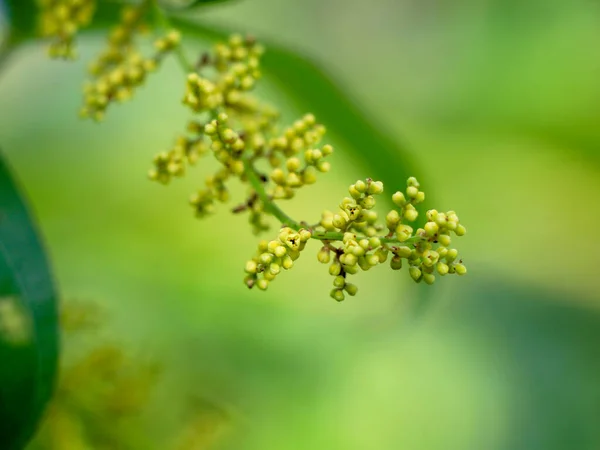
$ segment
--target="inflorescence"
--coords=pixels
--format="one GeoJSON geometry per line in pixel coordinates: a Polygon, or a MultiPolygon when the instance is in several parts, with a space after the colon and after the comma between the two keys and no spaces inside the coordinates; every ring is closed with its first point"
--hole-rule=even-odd
{"type": "Polygon", "coordinates": [[[77,56],[74,45],[75,37],[79,29],[90,23],[96,9],[96,0],[36,0],[41,12],[39,16],[39,27],[41,35],[52,40],[48,49],[48,53],[52,58],[73,59],[77,56]]]}
{"type": "MultiPolygon", "coordinates": [[[[394,271],[407,266],[410,277],[416,282],[434,283],[436,275],[465,274],[467,270],[455,249],[450,247],[453,236],[462,236],[467,232],[455,212],[426,211],[426,225],[415,229],[414,224],[418,217],[416,206],[424,200],[425,195],[415,177],[408,178],[406,190],[395,192],[391,198],[394,206],[381,221],[375,209],[376,197],[384,192],[383,182],[370,179],[357,181],[349,187],[349,196],[342,199],[336,212],[324,211],[320,221],[312,226],[289,217],[275,202],[292,199],[301,187],[315,183],[319,174],[330,171],[328,157],[334,152],[331,145],[321,143],[327,129],[309,113],[281,131],[279,111],[261,102],[252,93],[261,77],[261,60],[264,50],[254,38],[232,35],[226,43],[217,43],[212,52],[202,54],[196,64],[189,64],[179,48],[180,34],[174,30],[154,42],[155,54],[143,58],[135,42],[136,36],[145,33],[148,9],[156,0],[143,0],[136,5],[124,7],[119,25],[109,35],[107,47],[90,66],[91,80],[85,88],[85,103],[80,114],[100,120],[111,102],[130,99],[133,92],[171,51],[179,51],[180,61],[187,73],[182,101],[194,116],[170,148],[156,155],[148,175],[151,180],[164,184],[183,176],[200,158],[212,155],[219,164],[215,172],[206,177],[203,187],[189,197],[196,217],[203,218],[215,212],[218,204],[230,201],[229,181],[237,179],[248,186],[246,198],[231,210],[235,214],[246,213],[253,231],[258,234],[269,229],[268,216],[276,217],[281,226],[276,239],[260,241],[256,255],[246,263],[244,281],[248,288],[257,287],[263,291],[284,270],[291,269],[310,239],[321,241],[317,256],[318,261],[328,265],[334,283],[330,296],[339,302],[358,293],[356,285],[347,281],[350,276],[388,262],[394,271]]],[[[56,37],[50,52],[57,56],[72,57],[73,37],[78,27],[88,22],[94,8],[93,0],[40,0],[44,34],[56,37]]]]}
{"type": "Polygon", "coordinates": [[[268,230],[267,215],[276,216],[282,226],[276,239],[260,241],[255,257],[246,263],[244,283],[250,288],[257,287],[263,291],[283,271],[291,268],[311,238],[321,241],[322,245],[317,255],[319,262],[329,265],[329,272],[334,278],[331,295],[337,302],[357,293],[357,286],[347,281],[350,276],[390,260],[390,268],[397,270],[406,264],[413,281],[433,284],[436,275],[465,274],[467,269],[458,258],[456,249],[449,248],[452,233],[461,237],[466,231],[455,212],[439,213],[433,210],[427,212],[428,221],[423,228],[414,229],[411,225],[419,215],[415,207],[426,198],[415,178],[408,178],[406,192],[397,192],[391,197],[395,207],[386,215],[385,222],[380,222],[374,209],[377,196],[383,193],[383,182],[370,180],[358,181],[349,188],[350,196],[343,199],[337,213],[325,211],[320,222],[314,226],[292,220],[276,205],[276,201],[291,199],[300,187],[317,182],[317,175],[331,170],[327,157],[333,153],[333,146],[320,144],[326,130],[311,114],[307,114],[280,133],[277,128],[279,116],[273,108],[262,104],[250,93],[260,77],[260,60],[263,50],[253,39],[235,35],[225,44],[218,44],[212,54],[202,55],[196,71],[188,74],[183,101],[198,117],[187,125],[188,134],[180,136],[172,148],[156,156],[148,177],[165,185],[176,177],[181,177],[200,157],[210,154],[220,163],[219,169],[205,179],[205,187],[192,195],[190,201],[198,217],[204,217],[214,212],[217,204],[229,201],[228,181],[234,177],[249,185],[246,200],[233,209],[234,213],[249,212],[249,220],[255,233],[268,230]]]}

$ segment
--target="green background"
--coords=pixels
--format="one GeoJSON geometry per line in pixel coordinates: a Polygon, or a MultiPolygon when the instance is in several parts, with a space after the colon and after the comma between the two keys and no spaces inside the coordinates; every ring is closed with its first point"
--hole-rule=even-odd
{"type": "MultiPolygon", "coordinates": [[[[427,180],[422,187],[440,210],[456,209],[469,233],[457,243],[469,269],[468,277],[441,279],[433,286],[412,286],[406,273],[379,268],[356,277],[360,293],[339,305],[328,297],[331,278],[317,260],[314,242],[291,271],[280,276],[266,293],[246,290],[242,282],[244,263],[257,246],[244,217],[232,216],[224,206],[217,215],[201,222],[193,218],[186,199],[215,165],[209,160],[166,189],[144,178],[154,153],[167,148],[189,117],[180,100],[183,91],[182,74],[173,59],[137,93],[134,102],[110,110],[105,124],[77,120],[85,64],[103,46],[100,34],[83,38],[80,61],[69,65],[47,60],[42,45],[28,45],[15,54],[0,76],[0,143],[27,193],[46,240],[62,298],[91,300],[106,305],[112,317],[108,333],[165,365],[162,401],[155,403],[147,433],[166,433],[184,407],[167,394],[170,390],[226,408],[234,419],[223,449],[345,449],[473,450],[600,449],[600,278],[597,274],[600,177],[600,5],[590,1],[442,1],[252,0],[202,10],[197,16],[203,23],[224,25],[274,41],[309,57],[333,77],[367,116],[408,150],[427,180]]],[[[351,182],[369,176],[341,146],[336,146],[332,171],[285,206],[295,217],[315,220],[322,210],[335,208],[351,182]]],[[[260,92],[281,107],[288,122],[301,114],[287,92],[274,88],[267,72],[260,92]]],[[[196,53],[210,44],[189,39],[186,50],[196,53]]],[[[347,130],[329,127],[333,146],[347,130]]]]}

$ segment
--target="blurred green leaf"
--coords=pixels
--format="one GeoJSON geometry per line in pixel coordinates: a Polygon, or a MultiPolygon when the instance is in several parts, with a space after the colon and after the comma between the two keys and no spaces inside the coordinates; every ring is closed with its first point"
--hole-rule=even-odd
{"type": "MultiPolygon", "coordinates": [[[[263,68],[298,109],[315,114],[319,121],[335,132],[342,145],[341,151],[367,176],[378,177],[388,188],[388,193],[405,188],[408,176],[415,176],[422,182],[427,179],[418,168],[407,148],[378,127],[362,108],[352,100],[352,96],[342,90],[336,82],[319,65],[308,58],[274,43],[260,39],[267,48],[263,61],[263,68]]],[[[222,40],[235,31],[202,24],[179,15],[171,18],[173,24],[185,34],[211,40],[222,40]]],[[[430,197],[422,209],[429,209],[430,197]]]]}
{"type": "Polygon", "coordinates": [[[476,343],[489,342],[494,348],[490,348],[490,360],[499,367],[513,387],[514,415],[511,419],[513,432],[503,448],[514,450],[531,450],[600,449],[600,430],[596,424],[600,413],[600,355],[598,345],[600,341],[600,315],[597,311],[580,306],[591,302],[573,298],[568,303],[563,294],[508,280],[501,282],[489,279],[480,279],[461,292],[461,298],[454,298],[444,320],[467,329],[476,343]],[[500,368],[501,355],[507,355],[512,363],[510,367],[500,368]]]}
{"type": "Polygon", "coordinates": [[[207,4],[223,3],[228,2],[233,0],[162,0],[161,3],[164,6],[168,8],[181,9],[189,9],[209,5],[207,4]]]}
{"type": "Polygon", "coordinates": [[[34,431],[38,421],[52,393],[56,374],[58,354],[58,322],[56,296],[45,253],[27,208],[4,160],[0,154],[0,395],[0,440],[3,450],[22,449],[34,431]]]}

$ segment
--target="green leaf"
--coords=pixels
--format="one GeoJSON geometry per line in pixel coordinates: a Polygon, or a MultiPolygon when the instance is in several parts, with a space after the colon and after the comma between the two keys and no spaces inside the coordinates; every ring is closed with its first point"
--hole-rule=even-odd
{"type": "MultiPolygon", "coordinates": [[[[384,182],[388,194],[406,188],[406,179],[410,176],[415,176],[426,186],[430,185],[417,166],[408,149],[374,124],[373,120],[340,87],[319,65],[309,59],[274,43],[260,39],[267,49],[263,61],[263,69],[295,105],[298,109],[314,113],[320,122],[336,132],[336,136],[342,145],[341,151],[367,176],[376,177],[384,182]]],[[[223,40],[233,31],[206,25],[178,15],[171,17],[171,22],[185,34],[208,40],[223,40]]],[[[431,202],[429,197],[421,209],[426,210],[431,202]]]]}
{"type": "MultiPolygon", "coordinates": [[[[508,434],[504,448],[514,450],[544,449],[551,450],[600,448],[600,433],[596,421],[600,414],[600,384],[598,380],[600,365],[598,346],[600,339],[600,313],[593,306],[593,299],[582,299],[566,291],[562,293],[515,282],[509,279],[497,280],[486,278],[485,269],[479,266],[479,279],[472,281],[457,295],[448,300],[444,322],[436,323],[438,327],[453,326],[467,337],[466,341],[488,346],[489,360],[480,364],[493,364],[510,388],[511,396],[505,400],[513,407],[514,414],[510,416],[510,429],[515,431],[508,434]]],[[[488,275],[494,272],[488,269],[488,275]]]]}
{"type": "Polygon", "coordinates": [[[178,9],[180,10],[185,9],[189,9],[209,5],[207,4],[224,3],[232,0],[162,0],[160,5],[167,8],[178,9]]]}
{"type": "Polygon", "coordinates": [[[30,214],[3,158],[0,153],[0,440],[3,450],[19,450],[23,448],[34,432],[45,406],[51,396],[55,380],[58,355],[58,320],[55,290],[45,254],[30,214]]]}

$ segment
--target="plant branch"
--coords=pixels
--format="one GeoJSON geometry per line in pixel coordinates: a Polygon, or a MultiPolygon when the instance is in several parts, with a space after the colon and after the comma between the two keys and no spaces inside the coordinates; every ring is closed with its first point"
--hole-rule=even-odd
{"type": "MultiPolygon", "coordinates": [[[[252,162],[249,158],[244,158],[245,173],[251,185],[264,205],[266,212],[272,215],[280,221],[280,223],[296,230],[304,227],[301,224],[293,219],[282,210],[265,191],[264,186],[252,162]]],[[[343,240],[344,232],[320,231],[312,231],[312,239],[324,241],[339,241],[343,240]]],[[[396,239],[383,236],[378,236],[381,242],[387,244],[395,244],[404,246],[409,245],[422,240],[422,236],[414,236],[401,243],[396,239]]]]}

